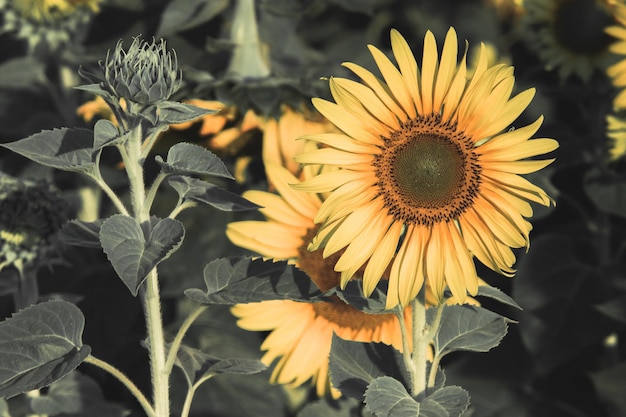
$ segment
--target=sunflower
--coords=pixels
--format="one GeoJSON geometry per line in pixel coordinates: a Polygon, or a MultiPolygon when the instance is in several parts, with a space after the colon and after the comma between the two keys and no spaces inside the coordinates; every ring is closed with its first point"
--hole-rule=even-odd
{"type": "Polygon", "coordinates": [[[610,139],[609,160],[615,160],[620,159],[626,155],[626,121],[624,118],[617,115],[607,115],[607,135],[610,139]]]}
{"type": "Polygon", "coordinates": [[[14,32],[17,37],[27,40],[30,51],[34,50],[40,43],[45,42],[53,51],[75,39],[86,26],[94,13],[99,12],[101,0],[0,0],[0,9],[4,13],[3,31],[14,32]]]}
{"type": "Polygon", "coordinates": [[[524,0],[525,15],[522,19],[526,28],[525,35],[529,45],[538,55],[545,64],[547,71],[558,69],[559,76],[563,80],[572,75],[576,75],[584,81],[588,80],[595,69],[605,70],[612,62],[613,58],[609,50],[610,38],[605,32],[606,27],[612,24],[613,18],[609,0],[524,0]]]}
{"type": "Polygon", "coordinates": [[[370,50],[383,76],[384,81],[354,63],[343,64],[362,79],[363,83],[341,78],[330,78],[330,88],[336,103],[320,99],[312,99],[316,108],[344,133],[311,135],[303,137],[328,146],[300,154],[295,159],[304,164],[326,164],[341,168],[293,185],[296,190],[330,194],[316,214],[315,222],[322,224],[308,249],[314,252],[322,248],[324,257],[339,256],[334,269],[341,273],[342,287],[355,276],[362,278],[366,296],[373,291],[384,271],[390,268],[387,308],[409,305],[426,282],[438,300],[442,301],[447,287],[461,304],[469,293],[475,296],[479,282],[472,256],[499,273],[512,276],[515,256],[511,248],[528,247],[531,224],[523,218],[532,216],[530,201],[549,206],[553,201],[544,191],[519,175],[534,172],[550,164],[553,160],[521,160],[555,150],[559,144],[553,139],[528,140],[540,127],[543,117],[524,127],[506,130],[529,104],[534,94],[533,88],[510,98],[514,85],[513,68],[503,64],[488,67],[484,46],[472,78],[466,78],[466,55],[457,63],[458,44],[455,29],[449,28],[440,61],[432,32],[426,32],[421,70],[405,40],[396,30],[391,30],[391,44],[399,69],[377,48],[370,46],[370,50]]]}
{"type": "Polygon", "coordinates": [[[626,108],[626,82],[626,59],[623,59],[626,54],[626,5],[617,2],[614,6],[614,13],[617,24],[609,27],[605,30],[608,34],[617,39],[609,48],[611,52],[622,57],[620,61],[611,66],[607,69],[607,73],[612,80],[613,85],[622,89],[614,99],[613,104],[615,109],[622,109],[626,108]]]}

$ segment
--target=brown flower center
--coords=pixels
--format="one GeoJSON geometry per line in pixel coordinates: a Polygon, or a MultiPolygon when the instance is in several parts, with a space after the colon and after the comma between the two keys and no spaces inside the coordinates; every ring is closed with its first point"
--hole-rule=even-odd
{"type": "MultiPolygon", "coordinates": [[[[308,274],[309,276],[322,291],[327,291],[340,284],[340,273],[334,271],[334,267],[343,251],[333,254],[325,259],[322,254],[324,250],[308,251],[307,246],[320,228],[317,226],[308,230],[307,234],[303,238],[303,243],[298,249],[299,254],[298,267],[308,274]]],[[[366,329],[375,329],[382,324],[391,320],[396,320],[395,316],[391,314],[376,315],[364,313],[345,303],[335,296],[331,301],[314,303],[313,307],[316,314],[341,327],[350,328],[357,330],[366,329]]]]}
{"type": "Polygon", "coordinates": [[[611,24],[612,20],[609,11],[596,0],[562,0],[555,11],[553,28],[555,37],[559,43],[566,49],[574,53],[585,55],[593,55],[605,52],[610,44],[611,40],[610,36],[604,32],[605,28],[611,24]]]}
{"type": "Polygon", "coordinates": [[[374,160],[380,193],[390,214],[400,222],[430,226],[435,223],[454,219],[472,205],[474,197],[478,194],[481,170],[472,140],[456,130],[454,125],[442,122],[440,116],[433,114],[412,119],[402,124],[400,128],[392,133],[389,138],[383,137],[383,150],[374,160]]]}

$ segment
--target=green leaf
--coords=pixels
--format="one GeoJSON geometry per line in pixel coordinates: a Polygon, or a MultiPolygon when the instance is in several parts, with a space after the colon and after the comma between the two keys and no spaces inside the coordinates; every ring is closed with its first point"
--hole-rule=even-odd
{"type": "Polygon", "coordinates": [[[221,304],[230,305],[276,299],[306,301],[320,301],[321,292],[306,273],[284,261],[275,262],[271,260],[253,259],[249,257],[236,256],[214,260],[204,268],[204,279],[207,287],[206,291],[198,289],[186,289],[185,294],[191,299],[202,304],[221,304]]]}
{"type": "Polygon", "coordinates": [[[74,304],[58,300],[34,305],[19,312],[0,323],[0,394],[0,398],[9,398],[24,392],[42,388],[61,378],[76,368],[90,353],[90,347],[82,344],[82,335],[84,327],[84,315],[74,304]]]}
{"type": "Polygon", "coordinates": [[[99,150],[104,147],[115,145],[122,143],[128,138],[129,134],[127,133],[121,135],[115,124],[110,121],[105,119],[102,119],[97,121],[94,127],[94,138],[93,151],[99,150]]]}
{"type": "Polygon", "coordinates": [[[400,381],[388,376],[384,376],[374,379],[368,386],[365,392],[365,403],[367,408],[378,417],[418,417],[420,410],[420,405],[407,391],[405,387],[400,381]]]}
{"type": "Polygon", "coordinates": [[[480,285],[478,288],[477,296],[487,297],[500,302],[504,304],[515,308],[521,310],[523,310],[521,306],[514,300],[509,296],[497,288],[487,285],[480,285]]]}
{"type": "MultiPolygon", "coordinates": [[[[434,356],[442,357],[454,351],[463,351],[486,352],[498,345],[507,332],[507,319],[495,313],[483,308],[467,305],[455,305],[451,306],[444,306],[439,330],[434,340],[434,356]]],[[[428,322],[432,322],[435,308],[427,310],[428,322]]]]}
{"type": "Polygon", "coordinates": [[[420,416],[438,416],[442,415],[452,417],[459,417],[466,411],[470,404],[470,396],[466,390],[457,386],[450,386],[437,389],[434,393],[425,398],[420,404],[420,416]],[[445,414],[441,413],[442,408],[445,412],[445,414]]]}
{"type": "Polygon", "coordinates": [[[139,288],[152,269],[178,249],[182,243],[184,236],[184,226],[179,221],[172,219],[153,219],[149,227],[142,228],[133,217],[117,214],[105,220],[100,229],[100,241],[103,249],[116,272],[135,297],[139,288]]]}
{"type": "Polygon", "coordinates": [[[330,296],[335,295],[346,303],[360,311],[370,314],[393,314],[394,310],[386,310],[386,294],[388,284],[386,280],[381,280],[377,286],[369,297],[364,297],[362,280],[350,280],[343,290],[339,287],[335,287],[328,291],[325,295],[330,296]]]}
{"type": "Polygon", "coordinates": [[[15,142],[0,145],[42,165],[66,171],[89,172],[95,164],[92,157],[93,134],[90,130],[77,128],[72,129],[63,128],[61,129],[46,130],[15,142]]]}
{"type": "Polygon", "coordinates": [[[222,189],[215,185],[199,179],[186,176],[175,175],[168,178],[168,182],[177,192],[182,200],[188,200],[209,205],[223,211],[244,211],[257,209],[261,207],[234,193],[222,189]]]}
{"type": "Polygon", "coordinates": [[[79,416],[116,417],[121,417],[124,415],[121,409],[107,403],[101,390],[97,382],[91,378],[76,371],[74,371],[52,384],[47,392],[37,397],[30,397],[29,400],[30,407],[35,414],[52,416],[60,414],[69,414],[79,416]]]}
{"type": "Polygon", "coordinates": [[[189,122],[205,115],[214,113],[217,111],[206,109],[189,104],[170,101],[165,101],[157,104],[158,112],[158,118],[160,122],[170,124],[189,122]]]}
{"type": "Polygon", "coordinates": [[[229,4],[229,0],[172,0],[167,6],[162,14],[162,20],[157,31],[157,37],[164,37],[193,28],[209,21],[222,12],[229,4]]]}
{"type": "Polygon", "coordinates": [[[268,366],[255,359],[240,358],[236,359],[224,359],[209,355],[197,349],[185,345],[181,345],[177,353],[177,358],[175,363],[183,372],[189,386],[190,387],[216,374],[226,373],[231,374],[249,375],[264,371],[268,366]]]}
{"type": "Polygon", "coordinates": [[[584,190],[588,196],[597,208],[605,212],[613,214],[622,217],[626,217],[626,179],[622,176],[608,175],[598,169],[592,169],[586,175],[584,181],[584,190]]]}
{"type": "Polygon", "coordinates": [[[59,232],[59,238],[68,245],[92,248],[101,248],[99,233],[103,220],[102,219],[92,222],[86,222],[78,220],[73,220],[64,224],[59,232]]]}
{"type": "Polygon", "coordinates": [[[381,343],[365,343],[345,340],[334,334],[332,340],[329,364],[329,373],[333,386],[340,390],[344,395],[358,399],[362,399],[367,387],[374,379],[384,376],[389,376],[401,381],[409,381],[408,372],[404,367],[400,352],[388,345],[381,343]]]}
{"type": "Polygon", "coordinates": [[[235,179],[228,171],[221,159],[207,149],[200,146],[189,143],[182,142],[174,145],[169,149],[167,156],[167,160],[164,162],[160,155],[156,155],[155,159],[165,173],[171,174],[194,175],[206,175],[231,179],[235,179]]]}

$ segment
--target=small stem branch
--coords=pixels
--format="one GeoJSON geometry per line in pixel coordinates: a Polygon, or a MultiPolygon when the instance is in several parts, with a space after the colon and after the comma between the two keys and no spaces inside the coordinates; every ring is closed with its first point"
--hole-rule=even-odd
{"type": "Polygon", "coordinates": [[[164,372],[169,375],[173,367],[179,349],[183,339],[187,331],[195,320],[206,310],[207,306],[203,305],[200,305],[187,317],[180,327],[176,336],[171,344],[170,349],[167,356],[165,365],[164,372]]]}
{"type": "Polygon", "coordinates": [[[437,372],[441,358],[439,355],[436,355],[433,360],[430,371],[428,379],[427,387],[432,389],[435,385],[437,372]]]}
{"type": "Polygon", "coordinates": [[[109,198],[113,203],[117,209],[119,213],[126,215],[130,215],[127,209],[119,198],[102,178],[98,176],[90,176],[102,190],[106,193],[109,198]]]}
{"type": "Polygon", "coordinates": [[[181,412],[181,417],[188,417],[195,392],[195,385],[191,387],[190,386],[188,390],[187,391],[183,405],[181,412]]]}
{"type": "Polygon", "coordinates": [[[197,206],[197,203],[196,203],[192,201],[188,201],[179,205],[175,208],[171,212],[168,217],[172,219],[174,219],[185,209],[197,206]]]}
{"type": "Polygon", "coordinates": [[[160,185],[167,176],[167,174],[160,172],[154,180],[147,194],[146,199],[144,203],[143,211],[149,213],[150,211],[160,185]]]}
{"type": "Polygon", "coordinates": [[[144,410],[148,417],[155,417],[155,412],[148,400],[132,381],[123,373],[112,365],[93,356],[89,355],[85,360],[85,362],[95,366],[105,371],[113,376],[124,385],[137,400],[144,410]]]}

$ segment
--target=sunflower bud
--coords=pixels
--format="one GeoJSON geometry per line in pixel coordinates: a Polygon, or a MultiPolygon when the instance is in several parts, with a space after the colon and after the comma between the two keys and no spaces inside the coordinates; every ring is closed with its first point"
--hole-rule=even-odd
{"type": "Polygon", "coordinates": [[[118,98],[122,98],[139,104],[150,105],[168,100],[178,89],[181,83],[181,74],[178,68],[177,58],[174,52],[167,51],[164,40],[150,43],[135,38],[127,52],[123,48],[120,40],[112,54],[108,54],[105,64],[101,66],[104,73],[104,80],[101,86],[118,98]]]}

